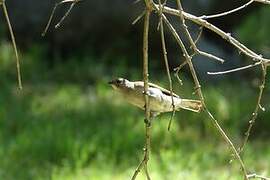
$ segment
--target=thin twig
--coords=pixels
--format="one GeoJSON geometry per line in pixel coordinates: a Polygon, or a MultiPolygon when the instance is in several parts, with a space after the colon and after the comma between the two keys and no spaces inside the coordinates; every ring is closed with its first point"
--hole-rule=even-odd
{"type": "Polygon", "coordinates": [[[249,174],[248,177],[250,179],[254,178],[255,180],[257,178],[263,180],[270,180],[270,178],[266,177],[267,176],[258,175],[255,173],[253,174],[249,174]]]}
{"type": "Polygon", "coordinates": [[[20,61],[18,53],[17,48],[15,37],[13,31],[9,18],[8,11],[6,7],[5,0],[2,0],[1,4],[0,5],[2,5],[5,18],[6,18],[6,20],[9,30],[12,42],[13,47],[15,52],[16,61],[17,75],[18,85],[19,89],[22,89],[22,82],[20,66],[20,61]]]}
{"type": "Polygon", "coordinates": [[[206,19],[215,18],[225,16],[236,12],[241,10],[245,8],[249,5],[255,1],[253,0],[251,0],[249,1],[243,5],[234,9],[224,12],[212,15],[204,15],[199,17],[199,18],[206,19]]]}
{"type": "Polygon", "coordinates": [[[268,0],[254,0],[257,2],[270,5],[270,1],[268,0]]]}
{"type": "Polygon", "coordinates": [[[45,36],[51,23],[53,17],[55,13],[56,9],[59,4],[60,3],[56,3],[52,11],[48,21],[44,30],[41,35],[44,36],[45,36]]]}
{"type": "Polygon", "coordinates": [[[266,66],[263,64],[261,64],[262,72],[261,83],[259,87],[259,94],[257,100],[256,106],[254,112],[252,113],[252,117],[250,121],[249,122],[249,126],[245,134],[245,137],[243,142],[239,149],[239,153],[241,153],[243,151],[244,147],[247,143],[251,130],[253,126],[254,125],[258,115],[258,113],[260,109],[264,111],[264,109],[261,105],[261,102],[264,89],[266,81],[267,70],[267,66],[266,66]]]}
{"type": "Polygon", "coordinates": [[[55,28],[58,28],[63,21],[70,13],[73,7],[77,2],[82,1],[80,0],[64,0],[58,3],[55,3],[54,7],[51,13],[48,21],[44,30],[42,34],[42,36],[45,36],[51,23],[53,17],[58,6],[65,3],[69,3],[72,2],[71,6],[70,7],[63,17],[61,19],[55,26],[55,28]]]}
{"type": "Polygon", "coordinates": [[[187,61],[185,61],[178,66],[179,67],[174,68],[175,73],[174,74],[178,81],[180,85],[183,85],[183,81],[182,80],[179,76],[179,73],[182,68],[187,64],[187,61]]]}
{"type": "MultiPolygon", "coordinates": [[[[184,32],[189,41],[194,52],[194,54],[200,54],[200,55],[208,57],[209,59],[213,59],[218,61],[222,63],[225,61],[223,59],[211,54],[202,51],[197,48],[196,44],[193,40],[190,33],[189,33],[187,25],[186,26],[185,21],[182,11],[183,13],[183,9],[182,6],[180,2],[180,0],[176,0],[179,11],[179,15],[181,24],[184,30],[184,32]]],[[[198,42],[198,39],[197,40],[198,42]]]]}
{"type": "Polygon", "coordinates": [[[196,45],[197,43],[201,37],[202,35],[203,29],[202,25],[199,29],[199,32],[196,39],[195,38],[194,42],[196,45]]]}
{"type": "MultiPolygon", "coordinates": [[[[233,37],[228,33],[226,33],[217,27],[203,19],[188,13],[183,11],[182,13],[185,19],[187,19],[193,22],[210,30],[220,36],[224,39],[230,43],[241,52],[255,61],[264,61],[265,63],[269,63],[270,61],[270,59],[265,58],[258,54],[257,54],[248,48],[233,37]]],[[[164,8],[163,12],[166,13],[177,16],[180,16],[180,11],[166,6],[164,6],[164,8]]],[[[154,4],[153,5],[158,12],[158,10],[159,9],[158,5],[154,4]]]]}
{"type": "MultiPolygon", "coordinates": [[[[188,64],[195,84],[196,90],[203,104],[203,106],[206,111],[208,115],[211,119],[214,125],[217,129],[221,135],[227,143],[236,156],[240,164],[243,171],[244,177],[245,175],[245,180],[248,180],[247,176],[247,172],[244,164],[234,145],[231,141],[227,135],[221,127],[218,122],[213,116],[207,108],[207,106],[205,105],[203,93],[202,93],[200,84],[195,71],[193,64],[189,55],[182,41],[176,31],[167,19],[165,15],[163,13],[162,17],[165,23],[168,27],[172,33],[176,40],[178,44],[181,48],[184,54],[183,55],[186,60],[188,64]]],[[[156,7],[158,6],[155,6],[155,9],[159,10],[156,7]]]]}
{"type": "MultiPolygon", "coordinates": [[[[71,0],[72,4],[71,4],[69,8],[61,19],[55,26],[56,29],[60,27],[63,22],[70,13],[76,3],[80,1],[81,0],[73,0],[74,1],[72,2],[73,1],[71,0]]],[[[67,0],[66,2],[68,2],[67,0]]]]}
{"type": "Polygon", "coordinates": [[[217,75],[226,74],[239,71],[245,70],[262,64],[264,63],[261,61],[257,62],[256,63],[241,67],[228,70],[224,71],[216,72],[207,72],[207,74],[212,75],[217,75]]]}
{"type": "Polygon", "coordinates": [[[159,0],[160,11],[159,15],[160,15],[161,18],[160,19],[159,25],[160,29],[160,34],[161,38],[162,48],[164,59],[167,75],[169,82],[170,89],[170,93],[171,97],[173,110],[172,115],[169,122],[168,127],[168,131],[169,131],[171,126],[172,120],[174,116],[175,112],[175,107],[173,95],[173,88],[172,81],[170,73],[168,60],[166,46],[165,37],[164,32],[163,19],[161,16],[162,15],[161,0],[159,0]]]}
{"type": "Polygon", "coordinates": [[[145,10],[139,15],[138,16],[132,23],[132,25],[134,25],[144,16],[146,11],[145,10]]]}

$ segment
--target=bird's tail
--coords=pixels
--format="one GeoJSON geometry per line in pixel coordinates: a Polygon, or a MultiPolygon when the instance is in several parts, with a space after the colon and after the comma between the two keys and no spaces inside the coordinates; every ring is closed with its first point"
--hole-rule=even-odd
{"type": "Polygon", "coordinates": [[[195,112],[200,112],[202,108],[202,102],[198,100],[182,99],[180,104],[178,108],[180,108],[188,110],[195,112]]]}

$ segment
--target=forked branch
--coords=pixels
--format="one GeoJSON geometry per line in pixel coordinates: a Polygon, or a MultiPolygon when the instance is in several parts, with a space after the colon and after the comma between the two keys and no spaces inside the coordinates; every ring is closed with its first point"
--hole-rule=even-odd
{"type": "Polygon", "coordinates": [[[51,13],[48,21],[44,30],[42,34],[42,36],[45,36],[51,23],[53,17],[58,6],[59,6],[66,3],[71,3],[70,7],[69,8],[64,15],[60,20],[55,26],[55,28],[59,28],[60,26],[66,18],[70,13],[74,6],[74,5],[80,1],[82,0],[64,0],[62,1],[58,2],[60,3],[55,3],[55,5],[51,13]]]}

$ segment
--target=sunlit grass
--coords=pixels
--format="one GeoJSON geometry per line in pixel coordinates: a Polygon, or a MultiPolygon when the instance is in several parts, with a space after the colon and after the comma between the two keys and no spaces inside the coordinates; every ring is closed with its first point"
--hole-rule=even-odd
{"type": "MultiPolygon", "coordinates": [[[[144,128],[142,111],[125,103],[117,94],[113,93],[104,80],[95,86],[80,87],[75,84],[26,86],[24,92],[19,93],[11,88],[7,88],[1,92],[1,129],[0,138],[1,142],[0,153],[0,179],[7,179],[128,179],[132,174],[142,156],[142,151],[144,140],[144,128]]],[[[241,179],[241,174],[237,162],[229,163],[231,153],[212,126],[208,119],[203,115],[182,111],[177,114],[173,121],[172,131],[168,132],[167,127],[170,114],[163,115],[154,120],[153,125],[152,152],[150,163],[150,171],[153,179],[217,179],[241,179]]],[[[215,113],[228,132],[233,132],[231,138],[239,144],[240,138],[238,133],[242,133],[242,129],[234,129],[240,126],[241,118],[246,120],[247,116],[242,117],[242,112],[250,109],[248,105],[230,104],[225,94],[221,98],[221,93],[210,86],[206,96],[215,104],[210,104],[211,108],[215,113]],[[240,122],[231,122],[235,119],[240,122]],[[238,114],[235,108],[239,110],[238,114]]],[[[269,144],[257,140],[248,145],[243,158],[248,163],[249,170],[269,174],[270,150],[269,144]]],[[[138,179],[144,179],[143,172],[138,179]]]]}
{"type": "MultiPolygon", "coordinates": [[[[139,73],[132,68],[127,74],[125,65],[119,66],[116,61],[109,69],[104,63],[96,64],[92,62],[94,57],[87,57],[79,62],[73,59],[56,65],[51,70],[47,67],[45,61],[40,60],[44,53],[41,47],[35,47],[25,56],[23,65],[24,88],[21,92],[16,89],[16,73],[13,69],[14,64],[10,59],[12,51],[8,51],[11,47],[1,44],[0,49],[0,81],[1,85],[0,94],[0,179],[10,180],[21,179],[85,180],[92,179],[129,179],[142,157],[144,141],[144,119],[142,111],[126,103],[108,86],[107,82],[113,75],[120,76],[124,74],[131,79],[137,79],[139,73]]],[[[206,115],[183,111],[179,111],[174,118],[171,131],[166,131],[171,114],[164,114],[158,117],[153,122],[152,137],[152,146],[149,166],[151,175],[155,180],[172,179],[198,180],[205,179],[225,179],[242,179],[239,164],[234,160],[230,165],[231,153],[227,146],[209,120],[206,115]]],[[[207,84],[203,88],[207,105],[236,145],[240,144],[255,105],[257,89],[246,83],[239,83],[235,81],[225,81],[216,85],[207,84]]],[[[242,155],[250,173],[255,172],[269,176],[270,172],[269,117],[269,88],[266,87],[263,104],[268,111],[260,113],[251,137],[251,141],[246,147],[242,155]]],[[[174,90],[184,98],[197,98],[193,93],[193,85],[184,77],[184,86],[174,86],[174,90]]],[[[152,77],[156,84],[168,85],[165,75],[152,77]]],[[[139,174],[138,179],[146,179],[143,172],[139,174]]]]}

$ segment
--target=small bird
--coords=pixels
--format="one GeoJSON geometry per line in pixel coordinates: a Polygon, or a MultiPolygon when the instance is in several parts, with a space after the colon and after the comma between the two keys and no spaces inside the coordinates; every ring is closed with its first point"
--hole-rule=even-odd
{"type": "Polygon", "coordinates": [[[149,105],[151,116],[154,117],[164,112],[171,112],[175,110],[178,111],[181,109],[183,109],[195,112],[200,112],[202,108],[202,102],[198,100],[183,99],[174,93],[172,93],[173,99],[173,103],[172,101],[171,92],[150,82],[149,85],[148,92],[144,93],[144,82],[140,81],[135,81],[133,82],[123,78],[116,78],[108,83],[117,91],[130,103],[142,109],[145,109],[145,100],[144,96],[147,94],[149,98],[149,105]],[[174,108],[173,106],[174,103],[174,108]]]}

